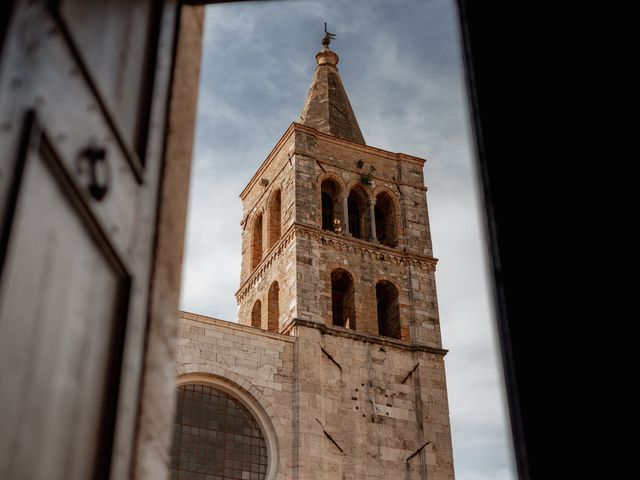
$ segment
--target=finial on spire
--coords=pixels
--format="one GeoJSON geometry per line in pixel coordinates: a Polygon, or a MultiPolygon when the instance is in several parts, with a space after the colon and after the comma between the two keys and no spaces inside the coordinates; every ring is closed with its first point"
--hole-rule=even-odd
{"type": "Polygon", "coordinates": [[[331,41],[336,35],[327,31],[327,24],[328,23],[324,22],[324,27],[325,35],[322,40],[321,42],[323,46],[327,49],[329,48],[329,45],[331,41]]]}

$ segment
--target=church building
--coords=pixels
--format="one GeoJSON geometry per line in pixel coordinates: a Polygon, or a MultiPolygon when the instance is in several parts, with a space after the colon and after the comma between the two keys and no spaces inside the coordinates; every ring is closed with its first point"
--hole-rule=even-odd
{"type": "Polygon", "coordinates": [[[238,324],[187,312],[180,312],[177,351],[177,407],[171,457],[171,478],[178,480],[453,480],[454,474],[446,382],[435,281],[436,260],[433,256],[423,171],[426,160],[405,154],[386,151],[366,144],[338,72],[338,55],[329,48],[331,37],[327,34],[316,57],[317,65],[299,121],[291,124],[240,194],[243,203],[241,279],[236,298],[239,308],[238,324]]]}

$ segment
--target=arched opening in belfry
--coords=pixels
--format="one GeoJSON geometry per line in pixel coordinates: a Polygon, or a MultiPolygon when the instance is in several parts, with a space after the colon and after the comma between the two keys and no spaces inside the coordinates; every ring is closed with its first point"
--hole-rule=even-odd
{"type": "Polygon", "coordinates": [[[350,191],[348,198],[348,211],[349,231],[353,237],[365,239],[369,237],[368,218],[368,196],[361,187],[357,186],[350,191]]]}
{"type": "Polygon", "coordinates": [[[397,289],[393,283],[384,280],[377,282],[376,287],[377,313],[378,319],[378,327],[379,335],[399,339],[401,338],[400,310],[399,307],[399,294],[397,289]]]}
{"type": "Polygon", "coordinates": [[[268,296],[268,313],[267,318],[268,322],[267,329],[273,332],[279,332],[279,316],[280,312],[279,305],[279,285],[277,281],[274,281],[271,285],[269,289],[268,296]]]}
{"type": "Polygon", "coordinates": [[[345,270],[339,269],[332,271],[331,276],[332,306],[332,324],[351,329],[356,329],[355,306],[354,281],[351,275],[345,270]]]}
{"type": "Polygon", "coordinates": [[[321,184],[322,222],[322,229],[334,232],[337,230],[342,220],[340,213],[341,209],[340,207],[341,189],[337,182],[329,178],[324,180],[321,184]]]}
{"type": "Polygon", "coordinates": [[[262,240],[263,222],[263,217],[262,213],[259,213],[256,218],[253,224],[252,240],[251,245],[251,270],[255,269],[260,262],[262,258],[262,254],[263,244],[262,240]]]}
{"type": "Polygon", "coordinates": [[[397,234],[395,208],[394,202],[390,195],[386,192],[382,192],[376,196],[375,213],[376,239],[385,246],[395,247],[397,243],[397,234]]]}
{"type": "Polygon", "coordinates": [[[257,300],[254,304],[251,315],[251,324],[252,326],[257,328],[261,328],[261,301],[257,300]]]}
{"type": "Polygon", "coordinates": [[[281,220],[282,216],[281,201],[281,190],[279,189],[273,193],[269,202],[269,215],[268,219],[269,223],[268,230],[268,248],[270,249],[280,239],[281,233],[281,220]]]}

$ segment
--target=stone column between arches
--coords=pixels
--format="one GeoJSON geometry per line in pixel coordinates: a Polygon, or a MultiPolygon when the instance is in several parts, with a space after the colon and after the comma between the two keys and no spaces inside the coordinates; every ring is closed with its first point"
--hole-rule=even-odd
{"type": "Polygon", "coordinates": [[[350,234],[349,230],[348,211],[348,194],[345,192],[342,197],[342,220],[343,218],[342,224],[343,232],[348,235],[350,234]]]}
{"type": "Polygon", "coordinates": [[[370,233],[371,241],[376,242],[377,240],[376,232],[375,213],[375,199],[371,199],[370,201],[369,199],[369,205],[370,227],[370,233]]]}

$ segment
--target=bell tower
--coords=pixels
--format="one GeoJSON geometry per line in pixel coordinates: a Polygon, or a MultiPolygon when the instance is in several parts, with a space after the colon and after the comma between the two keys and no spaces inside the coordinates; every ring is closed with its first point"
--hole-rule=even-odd
{"type": "Polygon", "coordinates": [[[366,144],[338,72],[338,56],[326,45],[316,56],[317,67],[298,123],[290,126],[241,194],[244,207],[243,218],[241,286],[237,293],[240,322],[275,331],[287,331],[295,318],[437,347],[441,346],[434,274],[436,262],[432,254],[423,171],[425,160],[401,153],[388,152],[366,144]]]}
{"type": "Polygon", "coordinates": [[[367,478],[410,478],[453,479],[453,466],[445,378],[435,282],[436,260],[433,256],[423,173],[424,159],[402,153],[389,152],[366,144],[338,72],[339,56],[329,48],[331,34],[326,34],[316,58],[316,68],[299,120],[290,125],[240,195],[243,202],[241,282],[236,294],[240,323],[296,337],[294,361],[298,375],[293,423],[297,479],[367,478]]]}

